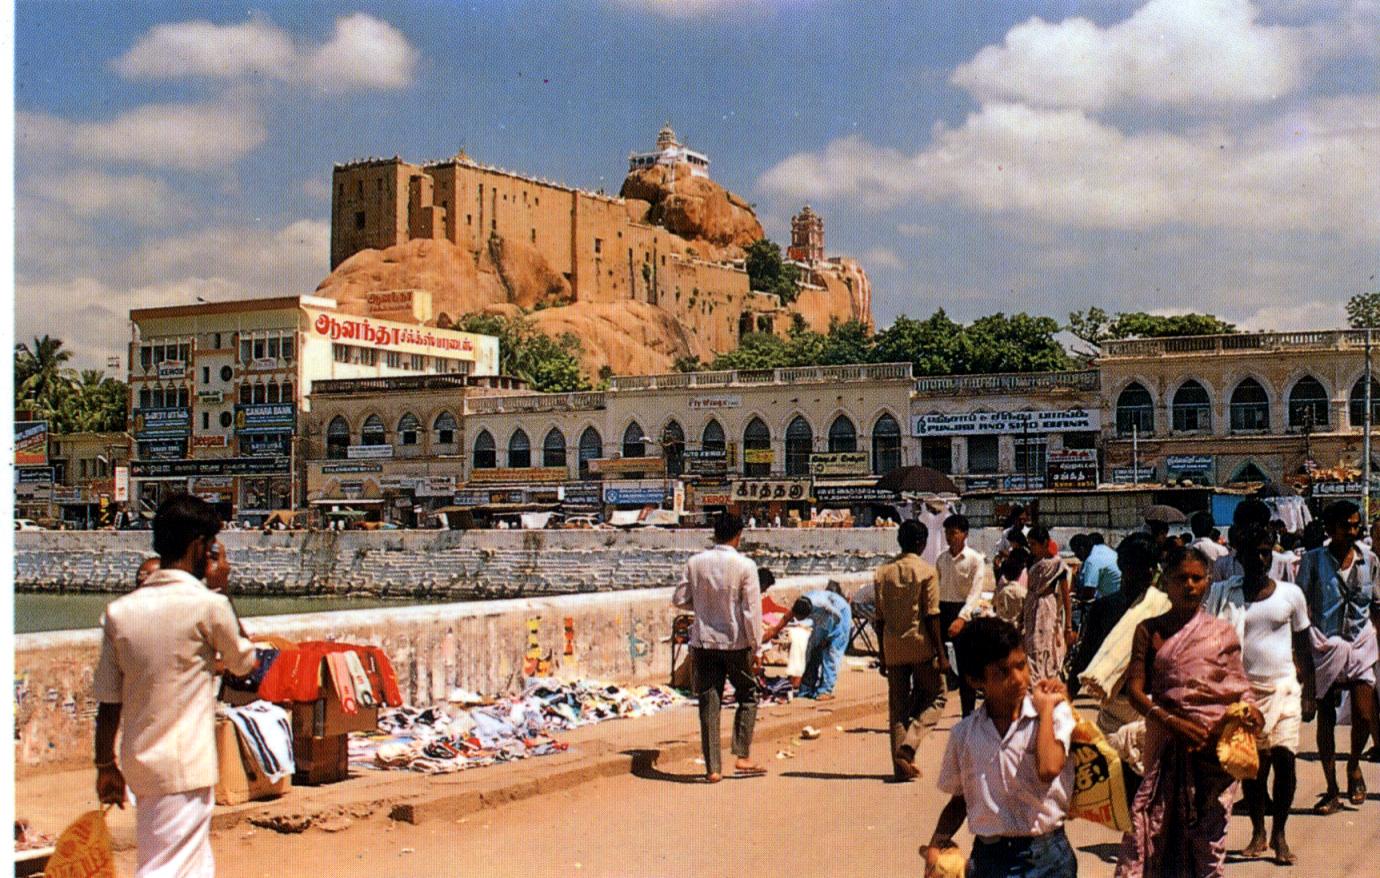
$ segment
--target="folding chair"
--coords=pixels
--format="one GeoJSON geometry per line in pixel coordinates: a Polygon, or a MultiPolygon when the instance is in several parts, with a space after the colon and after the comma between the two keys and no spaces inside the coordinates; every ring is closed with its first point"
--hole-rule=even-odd
{"type": "Polygon", "coordinates": [[[878,649],[875,637],[876,631],[871,612],[855,604],[853,608],[852,627],[846,652],[869,654],[874,655],[878,654],[878,649]]]}

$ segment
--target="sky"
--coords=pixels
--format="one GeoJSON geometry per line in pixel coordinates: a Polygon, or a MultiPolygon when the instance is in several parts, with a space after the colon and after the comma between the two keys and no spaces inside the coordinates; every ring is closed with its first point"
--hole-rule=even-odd
{"type": "Polygon", "coordinates": [[[983,3],[798,0],[588,0],[577,2],[200,3],[20,1],[15,11],[15,337],[61,336],[87,368],[124,354],[129,308],[311,292],[328,273],[331,164],[373,155],[438,160],[463,148],[477,160],[584,188],[618,190],[630,150],[648,149],[663,122],[711,158],[714,179],[753,202],[770,237],[785,244],[791,215],[808,201],[825,219],[827,252],[857,257],[871,276],[877,324],[943,309],[959,320],[1018,310],[1065,320],[1071,310],[1211,312],[1251,330],[1341,327],[1345,300],[1380,284],[1380,0],[1183,0],[983,3]]]}

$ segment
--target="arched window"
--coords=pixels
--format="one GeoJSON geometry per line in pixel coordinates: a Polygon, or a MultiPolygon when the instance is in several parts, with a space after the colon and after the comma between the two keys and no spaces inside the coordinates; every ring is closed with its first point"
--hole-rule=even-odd
{"type": "Polygon", "coordinates": [[[293,381],[284,381],[281,387],[281,402],[286,403],[295,403],[294,390],[293,381]]]}
{"type": "MultiPolygon", "coordinates": [[[[1365,417],[1365,381],[1364,376],[1356,380],[1351,391],[1349,401],[1349,418],[1352,428],[1363,429],[1365,417]]],[[[1380,424],[1380,381],[1372,377],[1371,390],[1372,428],[1380,424]]]]}
{"type": "Polygon", "coordinates": [[[726,447],[726,442],[724,430],[717,420],[710,420],[706,425],[702,433],[701,444],[701,450],[714,450],[723,451],[726,447]]]}
{"type": "Polygon", "coordinates": [[[326,458],[331,459],[345,459],[348,455],[348,448],[350,444],[350,429],[347,421],[341,416],[335,416],[328,426],[326,436],[326,458]]]}
{"type": "Polygon", "coordinates": [[[150,388],[146,386],[140,389],[139,394],[139,401],[138,406],[142,409],[152,407],[152,392],[150,388]]]}
{"type": "Polygon", "coordinates": [[[566,439],[559,429],[553,427],[545,436],[543,444],[543,467],[559,467],[564,468],[566,464],[566,439]]]}
{"type": "Polygon", "coordinates": [[[512,435],[508,444],[508,466],[512,468],[529,468],[531,464],[531,450],[529,437],[523,429],[519,428],[512,435]]]}
{"type": "Polygon", "coordinates": [[[1311,375],[1306,375],[1296,382],[1290,392],[1288,402],[1288,426],[1292,429],[1312,429],[1329,426],[1329,401],[1327,392],[1321,383],[1311,375]]]}
{"type": "Polygon", "coordinates": [[[494,440],[488,430],[482,430],[475,438],[473,446],[473,469],[490,469],[496,467],[496,450],[494,440]]]}
{"type": "Polygon", "coordinates": [[[813,449],[813,431],[808,422],[801,416],[797,416],[788,425],[785,438],[785,475],[809,475],[809,459],[813,449]]]}
{"type": "Polygon", "coordinates": [[[668,478],[677,478],[683,473],[683,455],[685,443],[684,431],[677,421],[671,419],[662,432],[661,442],[666,465],[666,470],[668,478]]]}
{"type": "Polygon", "coordinates": [[[898,422],[889,414],[883,414],[875,423],[872,432],[872,452],[873,474],[882,475],[901,466],[901,436],[898,422]]]}
{"type": "Polygon", "coordinates": [[[253,385],[246,381],[239,384],[239,400],[241,404],[252,404],[253,400],[253,385]]]}
{"type": "Polygon", "coordinates": [[[1134,382],[1121,391],[1117,399],[1115,415],[1117,432],[1122,436],[1130,436],[1135,432],[1143,435],[1154,434],[1154,402],[1148,390],[1138,382],[1134,382]]]}
{"type": "Polygon", "coordinates": [[[1172,422],[1174,432],[1206,432],[1211,430],[1211,408],[1209,396],[1202,384],[1195,380],[1189,380],[1179,387],[1175,393],[1172,402],[1172,422]]]}
{"type": "Polygon", "coordinates": [[[261,383],[255,383],[253,387],[253,400],[255,404],[263,404],[267,402],[267,389],[265,384],[261,383]]]}
{"type": "Polygon", "coordinates": [[[770,475],[772,463],[771,435],[768,426],[758,418],[754,417],[745,428],[743,440],[743,473],[748,476],[765,476],[770,475]]]}
{"type": "Polygon", "coordinates": [[[457,441],[457,423],[455,417],[449,412],[442,412],[436,418],[433,425],[434,440],[437,445],[454,446],[457,441]]]}
{"type": "Polygon", "coordinates": [[[1229,480],[1227,484],[1260,483],[1269,481],[1267,474],[1253,461],[1246,461],[1229,480]]]}
{"type": "Polygon", "coordinates": [[[589,461],[602,457],[602,438],[596,429],[588,426],[581,435],[578,448],[578,470],[581,478],[587,478],[589,474],[589,461]]]}
{"type": "Polygon", "coordinates": [[[397,428],[399,443],[404,446],[414,446],[419,445],[420,423],[414,414],[407,412],[400,419],[397,428]]]}
{"type": "Polygon", "coordinates": [[[378,415],[370,415],[364,423],[361,429],[361,444],[368,446],[386,444],[386,430],[383,422],[378,415]]]}
{"type": "Polygon", "coordinates": [[[1268,430],[1270,425],[1268,396],[1259,382],[1252,378],[1246,378],[1237,385],[1230,398],[1230,426],[1232,431],[1253,431],[1268,430]]]}
{"type": "Polygon", "coordinates": [[[267,385],[266,402],[271,403],[276,403],[280,402],[280,386],[275,382],[271,382],[267,385]]]}
{"type": "Polygon", "coordinates": [[[622,441],[622,458],[641,458],[646,456],[645,435],[637,421],[632,421],[625,430],[622,441]]]}
{"type": "Polygon", "coordinates": [[[857,438],[855,425],[846,415],[839,415],[829,428],[829,452],[855,452],[857,448],[857,438]]]}

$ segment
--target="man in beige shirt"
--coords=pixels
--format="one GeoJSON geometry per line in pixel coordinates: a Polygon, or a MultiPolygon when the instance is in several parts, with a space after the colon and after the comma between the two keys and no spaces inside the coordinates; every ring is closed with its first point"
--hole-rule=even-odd
{"type": "Polygon", "coordinates": [[[910,780],[920,775],[914,761],[917,744],[936,723],[942,710],[943,676],[949,665],[941,644],[939,620],[939,582],[935,568],[919,556],[928,539],[926,526],[916,521],[904,521],[897,531],[901,555],[876,571],[876,623],[880,645],[880,671],[887,677],[891,750],[894,774],[898,780],[910,780]]]}
{"type": "Polygon", "coordinates": [[[154,517],[153,542],[161,563],[136,590],[110,603],[102,617],[103,638],[100,659],[94,675],[93,694],[99,704],[96,723],[95,757],[98,797],[102,803],[124,805],[126,785],[136,798],[137,878],[178,878],[215,875],[209,833],[218,769],[214,732],[214,676],[217,657],[231,673],[245,674],[254,668],[255,654],[226,596],[210,589],[225,589],[230,568],[217,537],[221,524],[213,506],[184,493],[165,500],[154,517]],[[119,761],[113,743],[123,725],[119,761]]]}
{"type": "MultiPolygon", "coordinates": [[[[977,608],[982,593],[995,591],[992,569],[982,554],[966,544],[970,528],[969,520],[961,514],[952,514],[943,523],[946,549],[939,554],[936,561],[939,580],[941,626],[946,642],[951,642],[958,634],[977,608]]],[[[958,684],[962,716],[968,716],[973,712],[976,701],[976,693],[962,674],[951,674],[950,682],[958,684]]]]}

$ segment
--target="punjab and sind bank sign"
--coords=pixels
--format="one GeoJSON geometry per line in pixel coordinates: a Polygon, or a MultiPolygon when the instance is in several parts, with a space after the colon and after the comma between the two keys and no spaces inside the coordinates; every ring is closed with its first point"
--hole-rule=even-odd
{"type": "Polygon", "coordinates": [[[1066,410],[936,413],[913,416],[913,436],[959,436],[964,435],[1081,432],[1100,430],[1100,411],[1080,408],[1066,410]]]}

